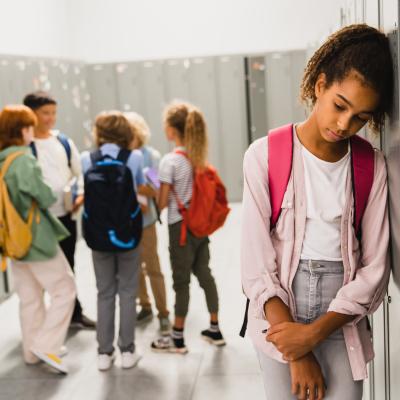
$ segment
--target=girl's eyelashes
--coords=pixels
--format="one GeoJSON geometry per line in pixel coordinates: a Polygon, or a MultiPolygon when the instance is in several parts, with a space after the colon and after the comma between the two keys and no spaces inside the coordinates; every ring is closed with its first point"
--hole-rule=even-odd
{"type": "Polygon", "coordinates": [[[345,109],[346,108],[334,102],[334,105],[336,109],[340,111],[344,111],[345,109]]]}

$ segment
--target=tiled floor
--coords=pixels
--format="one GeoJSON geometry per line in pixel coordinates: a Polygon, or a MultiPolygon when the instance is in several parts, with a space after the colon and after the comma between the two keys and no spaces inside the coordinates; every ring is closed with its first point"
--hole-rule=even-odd
{"type": "MultiPolygon", "coordinates": [[[[137,345],[144,357],[133,370],[121,370],[118,358],[111,371],[100,373],[96,367],[96,346],[95,333],[88,331],[70,331],[67,339],[69,375],[63,378],[42,366],[27,366],[22,362],[18,316],[18,299],[14,296],[0,305],[0,400],[154,400],[221,400],[264,399],[263,390],[257,360],[251,344],[248,339],[243,340],[238,336],[243,314],[244,299],[241,293],[239,266],[240,205],[233,205],[231,214],[225,227],[211,238],[212,266],[219,290],[221,307],[221,326],[228,342],[226,347],[219,349],[212,347],[199,338],[199,332],[209,324],[203,293],[196,281],[192,281],[190,310],[187,322],[186,339],[189,351],[186,356],[153,354],[149,348],[150,341],[157,335],[158,324],[156,319],[144,327],[137,328],[137,345]]],[[[77,253],[77,280],[79,296],[87,314],[92,317],[96,317],[96,295],[94,275],[89,251],[81,240],[77,253]]],[[[172,310],[173,294],[168,254],[166,225],[159,226],[159,252],[166,278],[169,297],[168,302],[172,310]]]]}

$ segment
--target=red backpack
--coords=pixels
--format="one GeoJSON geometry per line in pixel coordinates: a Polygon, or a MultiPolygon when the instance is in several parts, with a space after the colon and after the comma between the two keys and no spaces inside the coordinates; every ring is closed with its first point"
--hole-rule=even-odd
{"type": "MultiPolygon", "coordinates": [[[[183,218],[180,240],[180,245],[185,246],[187,237],[187,228],[195,237],[204,237],[210,235],[219,228],[222,227],[230,211],[226,195],[226,190],[216,170],[213,166],[209,165],[201,170],[194,169],[192,196],[189,207],[185,207],[173,188],[172,189],[178,205],[179,211],[183,218]]],[[[189,158],[185,152],[178,150],[174,152],[189,158]]]]}
{"type": "MultiPolygon", "coordinates": [[[[268,135],[268,181],[271,207],[270,230],[274,228],[278,220],[281,210],[284,195],[286,191],[292,170],[293,150],[293,124],[290,124],[271,130],[268,135]]],[[[357,238],[361,240],[361,223],[367,204],[374,178],[374,171],[375,161],[374,150],[371,144],[367,141],[359,136],[355,135],[350,138],[352,183],[353,187],[354,204],[354,216],[353,225],[357,238]]],[[[247,299],[245,316],[242,327],[240,332],[240,336],[244,337],[247,326],[247,317],[249,305],[249,299],[247,299]]]]}

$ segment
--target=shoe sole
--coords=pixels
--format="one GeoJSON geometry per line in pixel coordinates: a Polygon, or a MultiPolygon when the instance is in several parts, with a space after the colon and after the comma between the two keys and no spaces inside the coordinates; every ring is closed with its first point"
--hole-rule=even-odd
{"type": "Polygon", "coordinates": [[[110,366],[107,368],[102,368],[98,367],[98,370],[102,372],[103,372],[107,371],[111,369],[115,361],[115,356],[113,356],[111,360],[110,366]]]}
{"type": "Polygon", "coordinates": [[[159,349],[151,348],[152,351],[156,353],[171,354],[177,354],[184,355],[188,353],[188,349],[187,348],[181,349],[174,348],[172,349],[159,349]]]}
{"type": "Polygon", "coordinates": [[[70,330],[71,329],[89,330],[95,330],[96,328],[96,326],[88,326],[84,325],[81,323],[77,322],[74,322],[69,325],[70,330]]]}
{"type": "Polygon", "coordinates": [[[201,335],[202,339],[209,343],[218,347],[222,347],[226,345],[226,341],[224,339],[214,340],[211,338],[207,336],[201,335]]]}
{"type": "Polygon", "coordinates": [[[141,359],[142,359],[142,356],[139,356],[134,362],[132,365],[128,365],[128,366],[121,365],[122,369],[130,369],[136,367],[141,359]]]}
{"type": "Polygon", "coordinates": [[[67,368],[60,365],[54,361],[47,357],[44,357],[38,352],[31,350],[34,355],[47,365],[51,367],[59,373],[65,375],[69,374],[68,373],[68,369],[67,368]]]}
{"type": "Polygon", "coordinates": [[[141,325],[149,322],[153,320],[153,315],[149,315],[151,316],[148,316],[139,320],[136,320],[136,324],[139,325],[141,325]]]}

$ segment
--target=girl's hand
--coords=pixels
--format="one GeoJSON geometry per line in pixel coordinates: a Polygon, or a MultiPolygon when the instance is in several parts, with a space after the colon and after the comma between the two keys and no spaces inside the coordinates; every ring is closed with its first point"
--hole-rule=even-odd
{"type": "Polygon", "coordinates": [[[293,394],[297,395],[297,399],[302,400],[323,400],[325,393],[325,385],[324,380],[320,366],[312,353],[308,353],[307,355],[295,361],[289,363],[292,385],[291,389],[293,394]]]}
{"type": "Polygon", "coordinates": [[[73,207],[71,211],[71,215],[72,214],[76,213],[83,204],[84,202],[84,196],[82,195],[78,195],[75,200],[73,207]]]}
{"type": "Polygon", "coordinates": [[[278,350],[282,353],[284,361],[293,361],[298,359],[310,352],[319,342],[315,331],[311,325],[292,322],[284,322],[279,324],[271,326],[268,330],[268,333],[266,337],[266,341],[273,343],[278,350]]]}

